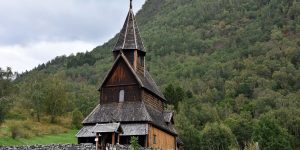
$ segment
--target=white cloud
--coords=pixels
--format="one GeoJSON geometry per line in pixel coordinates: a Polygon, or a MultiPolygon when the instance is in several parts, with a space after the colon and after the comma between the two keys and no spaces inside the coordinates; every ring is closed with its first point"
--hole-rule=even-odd
{"type": "MultiPolygon", "coordinates": [[[[57,56],[86,51],[87,50],[91,50],[95,47],[107,41],[120,31],[123,24],[129,8],[129,0],[44,0],[0,0],[0,67],[10,66],[15,70],[19,72],[32,69],[39,64],[47,62],[57,56]]],[[[133,2],[135,11],[138,11],[146,0],[134,0],[133,2]]]]}
{"type": "Polygon", "coordinates": [[[6,68],[7,66],[12,67],[13,70],[20,72],[24,72],[24,71],[33,69],[38,64],[44,63],[51,59],[57,57],[55,56],[68,55],[78,52],[83,52],[92,50],[93,48],[97,46],[97,43],[91,43],[79,41],[72,41],[68,42],[39,42],[34,44],[30,44],[25,46],[23,45],[1,46],[0,47],[0,67],[2,68],[6,68]]]}
{"type": "MultiPolygon", "coordinates": [[[[105,37],[106,39],[111,37],[119,31],[123,23],[129,7],[129,0],[51,0],[0,0],[0,44],[15,44],[39,41],[44,40],[50,41],[73,40],[81,40],[96,41],[105,37]]],[[[134,10],[139,10],[144,2],[146,0],[137,0],[133,3],[137,6],[134,10]]]]}

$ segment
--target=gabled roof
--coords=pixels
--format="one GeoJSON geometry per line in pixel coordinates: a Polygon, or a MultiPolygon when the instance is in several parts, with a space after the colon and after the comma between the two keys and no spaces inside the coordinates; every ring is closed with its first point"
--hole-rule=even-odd
{"type": "Polygon", "coordinates": [[[121,52],[117,57],[113,65],[106,75],[103,81],[100,86],[99,91],[100,91],[104,84],[109,78],[109,77],[113,72],[114,69],[117,65],[120,60],[123,59],[128,67],[129,67],[130,71],[131,71],[141,87],[146,89],[162,99],[162,100],[166,101],[165,97],[164,96],[160,91],[158,87],[148,71],[145,71],[145,74],[136,72],[134,70],[130,64],[128,60],[125,55],[121,52]]]}
{"type": "Polygon", "coordinates": [[[116,51],[124,49],[135,49],[146,52],[146,51],[143,44],[139,31],[134,15],[134,14],[131,7],[130,9],[122,29],[120,31],[118,40],[113,50],[114,51],[116,51]]]}
{"type": "Polygon", "coordinates": [[[126,123],[148,122],[158,127],[171,133],[176,135],[177,134],[172,124],[167,124],[164,118],[164,116],[163,112],[161,112],[151,107],[144,104],[144,102],[125,102],[123,103],[111,103],[107,104],[99,105],[86,117],[82,123],[86,126],[87,125],[95,124],[99,123],[120,122],[121,124],[126,123]]]}
{"type": "Polygon", "coordinates": [[[104,84],[109,78],[111,74],[112,74],[114,69],[117,65],[120,60],[122,59],[124,60],[127,67],[129,67],[130,71],[132,72],[136,79],[139,83],[141,86],[142,84],[142,82],[141,81],[131,66],[125,55],[124,55],[122,51],[117,57],[114,62],[113,66],[111,68],[105,76],[104,79],[101,84],[98,90],[100,91],[104,84]]]}
{"type": "Polygon", "coordinates": [[[80,131],[76,134],[76,137],[96,137],[96,133],[123,133],[123,129],[121,125],[120,127],[120,123],[108,123],[104,124],[99,124],[87,126],[82,127],[80,131]]]}
{"type": "Polygon", "coordinates": [[[122,133],[123,131],[122,126],[121,128],[120,123],[107,123],[103,124],[97,124],[91,129],[92,133],[114,133],[112,132],[116,133],[120,133],[120,132],[122,133]]]}

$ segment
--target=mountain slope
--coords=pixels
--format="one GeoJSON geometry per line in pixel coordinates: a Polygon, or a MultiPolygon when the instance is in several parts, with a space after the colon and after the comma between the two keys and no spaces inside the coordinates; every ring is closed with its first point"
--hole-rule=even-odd
{"type": "MultiPolygon", "coordinates": [[[[169,84],[180,85],[184,90],[192,93],[194,98],[179,103],[178,117],[178,127],[185,143],[193,140],[186,135],[188,129],[183,128],[181,120],[187,119],[192,128],[200,132],[204,127],[206,122],[225,120],[233,114],[247,114],[251,116],[251,122],[267,114],[273,116],[292,113],[295,118],[281,118],[277,119],[280,125],[296,138],[295,142],[299,142],[298,126],[294,123],[288,124],[283,122],[300,119],[299,111],[300,87],[300,14],[300,3],[295,0],[152,0],[148,0],[137,15],[137,20],[143,40],[147,50],[146,66],[162,90],[169,84]],[[201,119],[201,110],[203,106],[211,107],[215,115],[205,120],[201,119]],[[197,104],[192,107],[193,113],[185,107],[192,104],[197,104]]],[[[26,81],[26,77],[42,72],[49,74],[65,73],[69,82],[75,86],[87,86],[88,90],[96,90],[97,85],[101,82],[102,78],[113,62],[112,57],[112,49],[116,41],[117,34],[113,39],[89,52],[67,57],[59,57],[46,64],[41,65],[32,71],[24,74],[17,80],[21,83],[26,81]]],[[[80,105],[84,98],[76,104],[86,114],[98,100],[94,96],[88,110],[84,110],[80,105]]],[[[73,88],[72,93],[81,92],[82,88],[73,88]]],[[[95,94],[92,92],[82,92],[82,95],[95,94]]],[[[242,140],[235,135],[239,143],[242,140]]]]}

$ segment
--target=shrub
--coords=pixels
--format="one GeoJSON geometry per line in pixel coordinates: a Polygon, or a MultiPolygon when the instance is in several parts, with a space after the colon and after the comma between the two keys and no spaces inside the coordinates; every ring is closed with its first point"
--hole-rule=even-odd
{"type": "Polygon", "coordinates": [[[15,139],[18,137],[20,137],[21,133],[20,132],[20,126],[16,124],[15,124],[11,126],[10,127],[11,136],[14,140],[15,139]]]}
{"type": "Polygon", "coordinates": [[[253,142],[247,142],[245,145],[245,146],[244,150],[257,150],[257,144],[253,142]]]}
{"type": "Polygon", "coordinates": [[[138,137],[132,136],[134,137],[131,137],[130,141],[131,145],[130,146],[130,150],[140,150],[141,149],[141,145],[140,147],[138,140],[138,137]]]}
{"type": "Polygon", "coordinates": [[[83,117],[82,113],[77,109],[73,111],[72,116],[72,123],[73,127],[77,129],[81,128],[82,125],[81,124],[83,117]]]}

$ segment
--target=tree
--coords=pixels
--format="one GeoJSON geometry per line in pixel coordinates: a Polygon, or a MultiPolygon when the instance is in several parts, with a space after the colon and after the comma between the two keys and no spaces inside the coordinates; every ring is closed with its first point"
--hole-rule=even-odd
{"type": "Polygon", "coordinates": [[[225,123],[231,130],[233,134],[234,134],[241,149],[244,149],[248,143],[251,143],[253,129],[253,125],[250,119],[251,119],[250,116],[243,115],[243,116],[235,114],[234,114],[225,119],[225,123]]]}
{"type": "Polygon", "coordinates": [[[28,90],[25,90],[25,95],[28,101],[28,104],[31,109],[33,109],[33,113],[36,115],[38,123],[39,121],[40,123],[41,113],[46,112],[44,111],[45,107],[45,99],[46,95],[45,90],[44,88],[47,86],[47,82],[45,81],[46,77],[45,74],[37,73],[34,77],[30,77],[27,81],[23,88],[28,90]]]}
{"type": "MultiPolygon", "coordinates": [[[[174,106],[174,107],[176,111],[178,107],[178,103],[184,99],[185,97],[186,92],[180,87],[178,86],[174,87],[173,84],[169,84],[165,89],[164,94],[169,104],[175,105],[174,106]]],[[[189,95],[190,97],[190,92],[189,95]]]]}
{"type": "Polygon", "coordinates": [[[7,97],[1,97],[0,100],[0,126],[4,121],[8,112],[12,105],[12,103],[11,99],[10,99],[7,97]]]}
{"type": "Polygon", "coordinates": [[[279,71],[275,71],[272,76],[273,79],[277,82],[278,86],[278,88],[282,88],[283,89],[288,87],[290,78],[289,77],[287,73],[285,72],[279,71]]]}
{"type": "MultiPolygon", "coordinates": [[[[268,117],[275,118],[276,118],[277,123],[283,128],[287,129],[287,131],[292,137],[293,135],[293,139],[295,139],[295,143],[293,143],[293,145],[297,145],[300,144],[300,111],[296,105],[294,108],[283,108],[276,110],[269,111],[266,115],[268,115],[268,117]]],[[[293,98],[294,96],[297,100],[296,96],[293,95],[293,98]]],[[[288,101],[291,101],[289,98],[288,101]]]]}
{"type": "Polygon", "coordinates": [[[207,123],[205,127],[201,132],[201,139],[199,145],[200,148],[198,149],[209,150],[228,150],[235,146],[235,138],[230,129],[231,128],[229,128],[223,124],[215,123],[207,123]]]}
{"type": "Polygon", "coordinates": [[[279,52],[278,50],[277,52],[281,53],[281,51],[283,47],[283,39],[284,37],[282,32],[281,29],[276,26],[271,30],[271,39],[275,46],[279,48],[279,52]]]}
{"type": "Polygon", "coordinates": [[[254,140],[258,142],[261,149],[268,150],[292,150],[290,135],[287,133],[286,129],[283,128],[279,126],[279,125],[274,118],[271,118],[267,116],[261,116],[258,121],[257,124],[254,129],[254,140]]]}
{"type": "MultiPolygon", "coordinates": [[[[176,116],[175,114],[175,124],[178,130],[180,136],[184,143],[188,143],[189,144],[185,144],[185,149],[194,150],[195,150],[198,148],[200,137],[200,130],[196,128],[201,128],[196,125],[198,124],[193,123],[191,119],[189,119],[196,116],[193,114],[189,114],[189,116],[186,114],[188,114],[188,110],[189,108],[188,103],[183,101],[179,103],[179,112],[176,116]]],[[[193,119],[196,121],[198,121],[198,119],[193,119]]],[[[196,110],[198,109],[193,109],[196,110]]]]}
{"type": "Polygon", "coordinates": [[[13,72],[12,72],[11,68],[7,67],[7,69],[6,70],[2,70],[0,67],[0,98],[2,97],[9,96],[13,90],[14,86],[13,88],[12,80],[14,76],[13,72]]]}
{"type": "Polygon", "coordinates": [[[12,80],[14,75],[12,72],[11,68],[7,67],[7,69],[6,70],[2,70],[0,67],[0,125],[3,123],[6,116],[9,110],[12,105],[12,100],[11,96],[15,88],[12,83],[12,80]]]}
{"type": "MultiPolygon", "coordinates": [[[[208,104],[201,104],[200,101],[195,98],[190,98],[192,99],[187,99],[183,101],[179,102],[178,114],[176,115],[175,116],[175,124],[178,130],[179,134],[179,135],[182,139],[184,143],[188,143],[189,144],[185,144],[185,148],[188,149],[195,150],[199,149],[199,145],[202,145],[198,142],[202,140],[202,132],[207,125],[208,127],[208,124],[212,124],[220,120],[216,108],[215,108],[208,104]]],[[[205,149],[205,147],[202,148],[205,149]]]]}
{"type": "Polygon", "coordinates": [[[51,116],[51,123],[55,123],[56,121],[56,117],[62,114],[66,111],[66,107],[71,106],[69,105],[68,104],[68,93],[66,89],[66,84],[63,76],[55,75],[53,76],[49,76],[45,81],[47,84],[44,85],[45,101],[46,108],[46,112],[51,116]]]}

